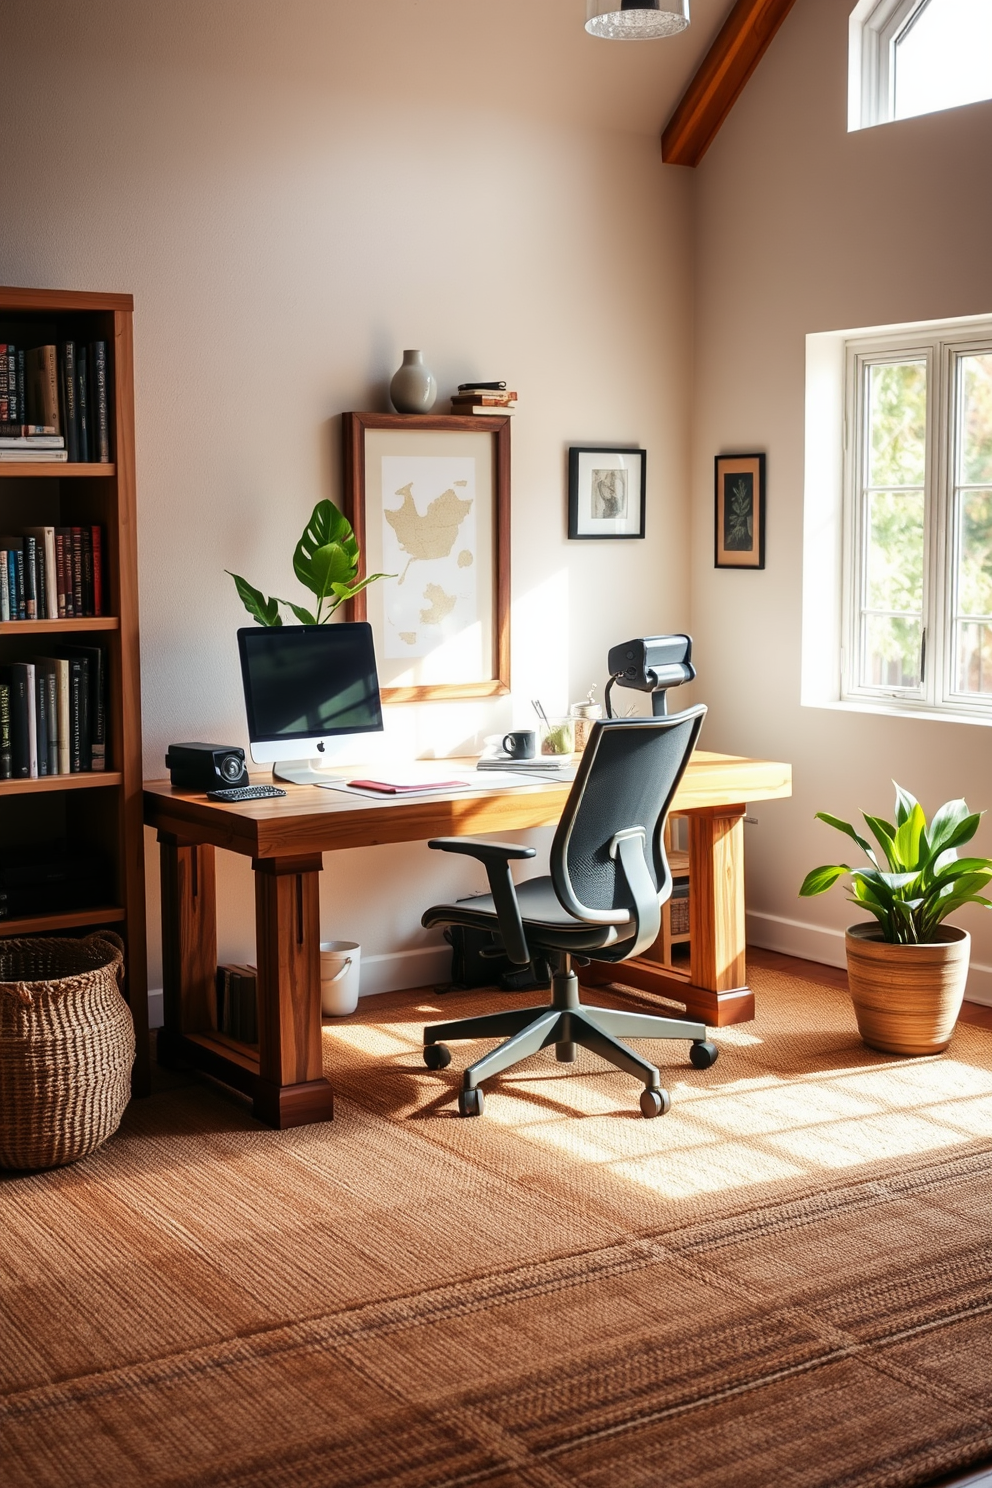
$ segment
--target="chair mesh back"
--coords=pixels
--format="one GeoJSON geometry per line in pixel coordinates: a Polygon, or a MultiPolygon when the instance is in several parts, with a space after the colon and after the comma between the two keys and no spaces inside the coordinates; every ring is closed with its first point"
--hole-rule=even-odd
{"type": "Polygon", "coordinates": [[[644,828],[648,865],[660,894],[669,897],[671,883],[662,835],[668,807],[693,749],[706,711],[703,705],[669,717],[606,720],[595,724],[552,845],[550,866],[555,889],[566,908],[576,911],[569,901],[569,888],[575,901],[591,909],[633,909],[633,903],[617,860],[610,855],[610,843],[618,831],[636,826],[644,828]]]}

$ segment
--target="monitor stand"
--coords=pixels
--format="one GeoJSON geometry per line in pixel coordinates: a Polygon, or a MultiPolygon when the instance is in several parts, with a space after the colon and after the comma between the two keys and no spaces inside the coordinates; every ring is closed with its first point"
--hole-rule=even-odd
{"type": "Polygon", "coordinates": [[[296,784],[322,785],[327,786],[345,783],[345,777],[339,774],[331,768],[331,762],[318,757],[312,760],[292,760],[273,763],[272,770],[274,779],[296,784]]]}

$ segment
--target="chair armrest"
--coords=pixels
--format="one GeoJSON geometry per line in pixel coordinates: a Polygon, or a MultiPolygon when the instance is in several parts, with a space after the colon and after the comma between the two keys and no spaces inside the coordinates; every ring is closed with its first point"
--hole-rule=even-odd
{"type": "Polygon", "coordinates": [[[471,856],[485,864],[504,862],[509,860],[528,859],[536,857],[536,850],[532,847],[478,839],[458,837],[434,838],[428,841],[428,848],[471,856]]]}
{"type": "Polygon", "coordinates": [[[536,856],[536,850],[531,847],[467,838],[441,838],[429,840],[428,846],[433,849],[459,853],[476,858],[485,866],[498,921],[500,934],[507,956],[514,965],[523,966],[529,964],[531,960],[509,864],[510,859],[528,859],[536,856]]]}
{"type": "MultiPolygon", "coordinates": [[[[628,954],[628,958],[639,955],[654,943],[660,931],[662,898],[651,877],[646,860],[646,842],[643,827],[623,829],[614,835],[609,848],[611,857],[615,858],[634,900],[634,912],[637,924],[637,933],[634,946],[628,954]]],[[[671,895],[671,878],[669,874],[665,898],[671,895]]]]}

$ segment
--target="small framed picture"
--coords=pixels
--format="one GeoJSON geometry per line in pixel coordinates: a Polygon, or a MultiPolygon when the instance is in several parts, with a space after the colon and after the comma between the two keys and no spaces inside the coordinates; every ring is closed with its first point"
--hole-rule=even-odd
{"type": "Polygon", "coordinates": [[[715,568],[763,569],[765,565],[765,455],[761,453],[735,455],[720,455],[715,458],[715,568]]]}
{"type": "Polygon", "coordinates": [[[644,450],[570,447],[569,452],[569,498],[568,535],[570,539],[643,538],[645,534],[646,455],[644,450]]]}

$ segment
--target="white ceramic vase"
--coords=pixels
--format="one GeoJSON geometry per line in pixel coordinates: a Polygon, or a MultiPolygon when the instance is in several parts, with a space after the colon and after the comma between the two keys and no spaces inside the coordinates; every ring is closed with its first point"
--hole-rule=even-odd
{"type": "Polygon", "coordinates": [[[390,398],[397,412],[408,414],[427,414],[432,408],[437,398],[437,385],[434,376],[424,364],[422,350],[404,350],[402,364],[390,382],[390,398]]]}

